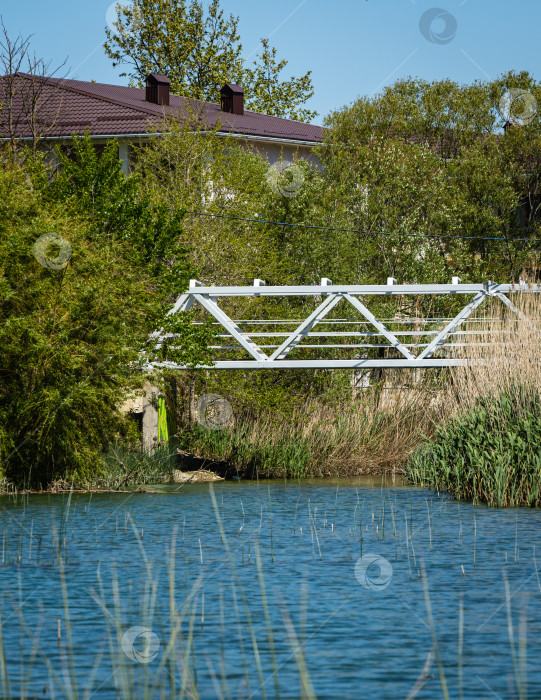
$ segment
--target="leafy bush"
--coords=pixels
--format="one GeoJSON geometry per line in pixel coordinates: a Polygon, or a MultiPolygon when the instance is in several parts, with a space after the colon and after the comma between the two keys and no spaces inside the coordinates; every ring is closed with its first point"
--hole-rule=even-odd
{"type": "MultiPolygon", "coordinates": [[[[134,438],[130,425],[118,410],[128,392],[143,383],[140,349],[145,349],[149,333],[155,329],[177,294],[186,287],[192,269],[178,240],[182,213],[153,205],[147,197],[139,194],[137,179],[123,175],[113,143],[98,157],[88,137],[74,140],[72,160],[58,155],[63,167],[54,174],[38,160],[25,170],[0,158],[0,362],[2,381],[0,388],[0,474],[19,486],[45,486],[57,479],[91,479],[102,470],[102,453],[120,437],[130,444],[134,438]],[[43,249],[38,256],[35,245],[40,241],[43,249]]],[[[198,337],[190,337],[185,345],[197,344],[198,337]]]]}
{"type": "Polygon", "coordinates": [[[540,490],[541,470],[541,400],[539,395],[522,387],[510,394],[502,393],[495,397],[480,398],[473,407],[463,414],[454,416],[447,422],[436,429],[433,439],[426,441],[412,456],[406,466],[406,475],[409,481],[449,492],[458,498],[471,500],[475,503],[483,502],[495,507],[514,506],[537,506],[541,504],[540,490]]]}

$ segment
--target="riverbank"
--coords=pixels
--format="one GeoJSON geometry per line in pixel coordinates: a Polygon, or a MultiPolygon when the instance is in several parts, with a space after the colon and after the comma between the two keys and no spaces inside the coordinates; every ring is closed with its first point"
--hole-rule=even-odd
{"type": "Polygon", "coordinates": [[[497,343],[481,325],[476,346],[470,344],[468,351],[472,361],[467,366],[453,370],[447,396],[447,415],[443,415],[429,439],[424,439],[405,464],[405,474],[411,483],[446,492],[458,499],[487,504],[494,507],[539,507],[541,503],[541,362],[539,358],[539,336],[541,305],[535,294],[517,294],[513,300],[516,310],[492,308],[491,313],[496,317],[490,321],[503,341],[497,343]]]}
{"type": "Polygon", "coordinates": [[[424,437],[433,432],[436,407],[435,392],[420,386],[402,388],[382,395],[382,391],[370,390],[356,400],[327,403],[309,400],[286,415],[262,411],[257,416],[237,416],[226,429],[211,429],[195,424],[183,427],[177,438],[180,449],[196,455],[225,470],[225,475],[235,475],[244,478],[294,478],[349,476],[399,472],[409,456],[424,437]]]}
{"type": "MultiPolygon", "coordinates": [[[[52,495],[77,497],[86,495],[159,494],[179,493],[183,488],[199,485],[208,487],[209,484],[224,482],[233,488],[253,484],[258,485],[267,484],[272,485],[276,483],[276,479],[242,480],[238,478],[226,479],[219,477],[215,474],[209,473],[210,478],[198,478],[198,472],[183,472],[183,479],[177,482],[169,482],[150,483],[143,486],[135,486],[121,490],[102,487],[90,488],[83,488],[65,483],[62,487],[54,486],[48,489],[36,490],[0,490],[0,497],[14,498],[34,496],[47,496],[52,495]]],[[[292,483],[300,483],[304,486],[322,486],[372,488],[404,487],[409,486],[407,479],[401,474],[397,472],[385,474],[368,474],[353,476],[321,477],[306,478],[292,483]]]]}
{"type": "Polygon", "coordinates": [[[541,373],[537,357],[539,301],[527,293],[513,300],[521,313],[502,313],[502,308],[489,308],[491,331],[501,333],[506,343],[492,342],[478,321],[474,345],[466,348],[472,364],[444,371],[436,370],[417,379],[410,370],[397,374],[394,388],[384,381],[342,401],[335,398],[344,395],[344,386],[329,386],[321,397],[286,403],[282,392],[271,411],[261,399],[256,411],[250,394],[240,395],[240,384],[220,403],[228,406],[226,423],[211,414],[190,422],[180,412],[179,429],[169,442],[146,455],[132,443],[111,445],[98,466],[63,481],[84,490],[109,490],[117,492],[153,484],[200,477],[183,475],[206,470],[222,478],[295,480],[368,474],[404,474],[411,483],[445,492],[457,498],[497,506],[537,506],[541,504],[541,373]]]}
{"type": "Polygon", "coordinates": [[[435,407],[434,393],[422,387],[406,387],[392,392],[374,387],[355,399],[337,401],[307,400],[287,410],[251,412],[233,407],[233,419],[229,425],[214,429],[197,423],[184,423],[165,445],[160,445],[149,453],[143,452],[137,442],[112,444],[89,469],[65,475],[44,483],[4,483],[3,491],[52,491],[74,487],[85,490],[106,490],[117,491],[175,480],[175,474],[206,470],[223,478],[248,479],[303,479],[315,477],[345,477],[363,474],[398,474],[409,456],[425,435],[432,433],[435,407]]]}

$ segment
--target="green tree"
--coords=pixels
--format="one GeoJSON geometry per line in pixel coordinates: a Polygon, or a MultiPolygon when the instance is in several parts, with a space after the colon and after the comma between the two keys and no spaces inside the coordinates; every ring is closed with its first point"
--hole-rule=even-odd
{"type": "Polygon", "coordinates": [[[309,122],[317,116],[317,112],[309,110],[303,107],[314,94],[310,71],[300,78],[292,77],[288,80],[280,81],[280,75],[287,65],[287,59],[278,60],[276,48],[269,46],[268,39],[262,38],[262,49],[252,67],[245,67],[243,75],[243,84],[247,93],[246,107],[254,111],[300,121],[309,122]]]}
{"type": "Polygon", "coordinates": [[[366,235],[357,249],[356,257],[364,277],[378,274],[380,282],[387,274],[406,282],[447,281],[457,273],[464,281],[488,279],[516,280],[537,252],[535,241],[512,244],[478,240],[482,238],[538,238],[540,230],[536,196],[538,183],[539,115],[534,115],[526,124],[502,131],[506,120],[500,107],[507,91],[521,86],[537,102],[541,96],[539,87],[527,74],[510,73],[493,82],[462,85],[447,80],[430,83],[415,79],[401,80],[372,99],[361,98],[352,105],[330,115],[328,138],[318,152],[323,165],[328,195],[321,200],[322,212],[333,211],[334,224],[387,235],[366,235]]]}
{"type": "MultiPolygon", "coordinates": [[[[123,176],[114,142],[98,157],[88,137],[74,140],[71,159],[57,151],[63,167],[55,174],[38,162],[28,172],[6,161],[0,161],[0,408],[0,472],[18,485],[47,486],[52,480],[91,477],[100,471],[101,454],[115,439],[134,437],[119,409],[127,393],[140,387],[148,375],[144,367],[148,354],[148,335],[163,324],[163,315],[194,273],[179,242],[181,212],[170,212],[165,205],[156,206],[138,192],[138,178],[123,176]]],[[[188,362],[205,362],[209,333],[190,330],[183,345],[182,358],[188,362]]],[[[174,331],[184,333],[188,321],[180,318],[174,331]]],[[[174,358],[165,349],[162,359],[174,358]]]]}
{"type": "Polygon", "coordinates": [[[153,202],[150,194],[143,192],[143,186],[139,175],[124,176],[118,156],[118,144],[114,141],[109,141],[99,156],[87,134],[81,138],[73,138],[68,154],[58,147],[56,154],[59,166],[53,178],[49,178],[46,170],[41,169],[41,192],[46,201],[67,203],[89,222],[89,234],[103,246],[129,245],[129,262],[153,279],[153,284],[159,291],[162,307],[157,309],[157,321],[177,295],[186,287],[189,277],[194,271],[187,262],[188,250],[181,244],[184,211],[177,200],[173,208],[162,202],[153,202]]]}
{"type": "Polygon", "coordinates": [[[145,313],[150,297],[149,280],[125,261],[126,246],[108,246],[91,237],[85,221],[57,204],[44,204],[37,192],[30,189],[23,171],[3,169],[0,173],[0,188],[2,192],[2,213],[0,255],[2,274],[2,296],[0,333],[2,378],[0,395],[1,455],[3,474],[19,485],[45,486],[55,479],[88,474],[99,469],[99,453],[116,434],[125,434],[127,427],[117,410],[125,391],[134,385],[132,363],[138,364],[137,348],[143,344],[146,330],[145,313]],[[36,245],[44,247],[37,260],[33,253],[36,245]]]}
{"type": "Polygon", "coordinates": [[[152,72],[161,72],[171,79],[171,89],[174,94],[211,102],[218,102],[220,89],[226,82],[243,84],[248,105],[251,109],[264,111],[269,114],[308,121],[317,114],[301,107],[314,94],[309,71],[304,77],[281,81],[280,74],[287,64],[285,60],[277,61],[275,49],[270,47],[267,39],[262,39],[262,50],[252,67],[248,67],[242,57],[242,46],[238,30],[238,17],[225,15],[219,0],[210,0],[208,6],[199,0],[135,0],[131,5],[117,5],[117,18],[113,29],[106,28],[105,51],[115,66],[125,65],[128,69],[120,75],[129,77],[131,85],[142,87],[147,75],[152,72]]]}
{"type": "Polygon", "coordinates": [[[137,150],[137,169],[146,194],[151,200],[175,210],[182,206],[187,209],[179,239],[182,245],[189,250],[189,256],[202,281],[212,284],[242,284],[264,274],[274,274],[276,253],[266,228],[239,219],[258,217],[262,213],[263,203],[269,191],[266,181],[268,163],[254,151],[242,147],[235,138],[219,136],[216,129],[208,130],[194,116],[182,123],[170,120],[164,128],[164,135],[137,150]]]}
{"type": "Polygon", "coordinates": [[[129,69],[120,75],[129,77],[132,85],[143,86],[146,76],[154,71],[166,74],[171,81],[172,93],[207,101],[217,101],[220,86],[238,76],[242,69],[242,47],[237,29],[238,19],[232,16],[225,17],[218,0],[212,0],[206,10],[198,0],[136,0],[132,5],[117,5],[116,31],[106,28],[107,39],[104,45],[106,53],[113,61],[114,66],[126,64],[129,69]]]}

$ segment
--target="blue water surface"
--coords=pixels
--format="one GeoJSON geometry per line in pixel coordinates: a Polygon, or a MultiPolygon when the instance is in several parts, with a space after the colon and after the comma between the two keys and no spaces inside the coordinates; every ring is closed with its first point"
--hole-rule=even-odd
{"type": "Polygon", "coordinates": [[[541,592],[535,554],[541,550],[541,510],[478,508],[420,489],[359,479],[294,482],[227,482],[158,488],[156,493],[38,495],[0,499],[0,567],[2,648],[0,696],[54,698],[220,697],[417,698],[511,698],[541,698],[541,592]]]}

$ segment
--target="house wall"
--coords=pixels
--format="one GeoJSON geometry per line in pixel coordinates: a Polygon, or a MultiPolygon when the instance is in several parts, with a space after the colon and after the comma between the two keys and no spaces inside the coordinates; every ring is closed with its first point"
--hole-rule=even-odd
{"type": "MultiPolygon", "coordinates": [[[[312,152],[312,146],[285,143],[281,142],[273,142],[261,140],[250,140],[239,138],[239,143],[247,149],[253,149],[269,162],[271,166],[281,160],[288,162],[293,162],[296,158],[300,158],[319,168],[322,167],[318,159],[312,152]]],[[[122,163],[122,170],[126,173],[128,173],[133,162],[133,155],[132,144],[140,145],[144,139],[140,138],[135,140],[123,139],[121,137],[117,139],[119,144],[119,158],[122,163]]],[[[101,144],[106,140],[94,139],[96,144],[101,144]]],[[[151,138],[160,138],[156,136],[151,138]]]]}
{"type": "Polygon", "coordinates": [[[119,159],[122,164],[122,170],[125,174],[129,174],[130,164],[130,145],[128,141],[119,140],[119,159]]]}
{"type": "Polygon", "coordinates": [[[240,140],[243,145],[248,148],[254,148],[262,156],[268,160],[271,166],[283,159],[283,161],[293,161],[297,158],[300,158],[319,168],[322,167],[318,159],[312,152],[312,147],[303,145],[268,142],[256,142],[240,140]]]}

